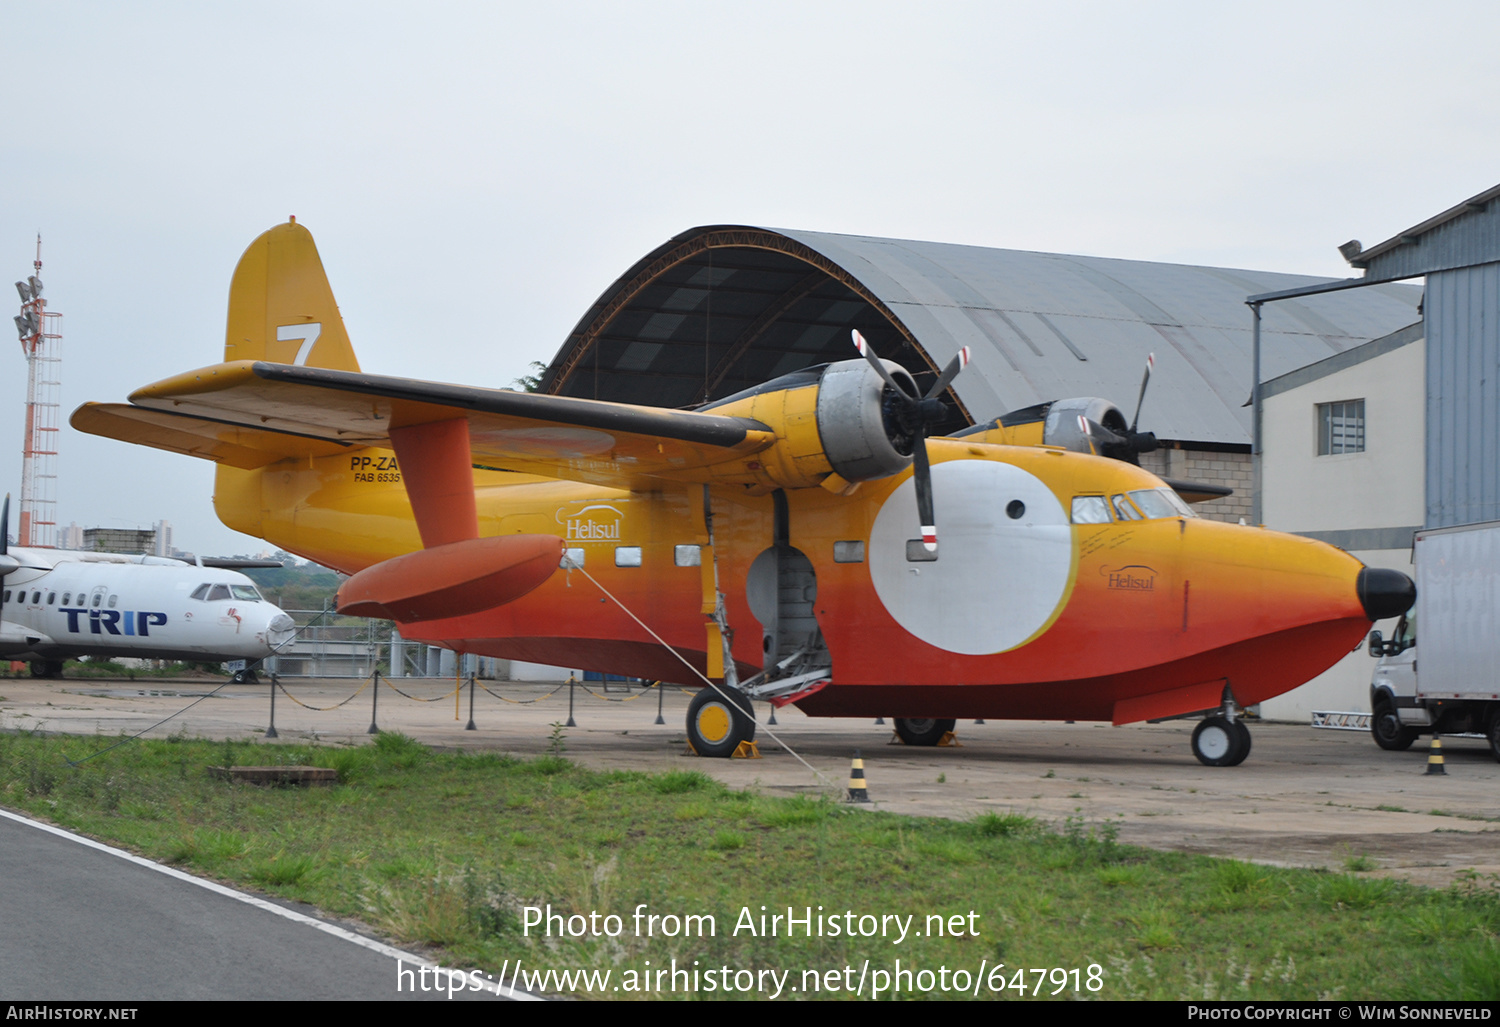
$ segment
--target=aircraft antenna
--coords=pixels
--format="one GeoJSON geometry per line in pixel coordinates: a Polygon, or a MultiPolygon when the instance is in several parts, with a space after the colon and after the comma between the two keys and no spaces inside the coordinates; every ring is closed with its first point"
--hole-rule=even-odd
{"type": "Polygon", "coordinates": [[[47,310],[41,277],[41,236],[38,232],[33,274],[15,283],[22,302],[20,314],[14,319],[28,367],[28,377],[19,519],[17,541],[22,546],[49,548],[56,547],[56,495],[59,424],[61,313],[47,310]]]}

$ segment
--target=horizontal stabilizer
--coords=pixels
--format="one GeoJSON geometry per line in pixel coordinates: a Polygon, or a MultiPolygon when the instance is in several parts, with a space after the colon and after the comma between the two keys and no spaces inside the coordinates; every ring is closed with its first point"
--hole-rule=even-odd
{"type": "Polygon", "coordinates": [[[391,619],[403,624],[462,616],[501,606],[523,596],[545,582],[559,567],[564,551],[564,540],[555,535],[519,534],[462,540],[383,561],[352,576],[340,587],[335,605],[341,614],[391,619]]]}

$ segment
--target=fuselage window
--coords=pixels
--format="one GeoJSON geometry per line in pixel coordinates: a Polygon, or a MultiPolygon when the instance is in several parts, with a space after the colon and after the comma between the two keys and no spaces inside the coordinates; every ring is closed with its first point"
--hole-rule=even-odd
{"type": "Polygon", "coordinates": [[[674,561],[676,566],[683,567],[692,567],[701,566],[701,549],[699,545],[675,545],[674,550],[674,561]]]}
{"type": "Polygon", "coordinates": [[[34,606],[40,604],[41,594],[39,591],[34,591],[32,595],[32,599],[31,601],[34,606]]]}
{"type": "Polygon", "coordinates": [[[117,595],[112,593],[109,597],[108,606],[109,608],[114,609],[117,604],[117,595]]]}
{"type": "Polygon", "coordinates": [[[3,601],[8,603],[11,599],[11,590],[5,590],[3,594],[3,601]]]}
{"type": "Polygon", "coordinates": [[[861,563],[865,562],[866,544],[864,540],[839,540],[834,542],[833,546],[834,562],[839,563],[861,563]]]}
{"type": "Polygon", "coordinates": [[[642,562],[642,547],[630,547],[622,546],[615,549],[615,565],[619,567],[640,567],[642,562]]]}
{"type": "Polygon", "coordinates": [[[581,568],[585,565],[585,550],[581,547],[575,548],[567,548],[563,558],[560,562],[560,566],[567,567],[569,566],[581,568]]]}
{"type": "Polygon", "coordinates": [[[54,605],[56,600],[56,592],[49,592],[47,600],[47,605],[54,605]]]}
{"type": "Polygon", "coordinates": [[[1115,495],[1111,497],[1111,502],[1118,518],[1122,521],[1142,520],[1141,514],[1129,500],[1124,495],[1115,495]]]}
{"type": "Polygon", "coordinates": [[[65,607],[70,604],[71,594],[70,592],[65,592],[63,596],[62,605],[65,607]]]}
{"type": "Polygon", "coordinates": [[[1108,505],[1103,496],[1079,496],[1072,499],[1071,521],[1076,524],[1107,524],[1111,522],[1108,505]]]}
{"type": "Polygon", "coordinates": [[[104,598],[103,593],[95,593],[92,598],[91,606],[95,608],[100,606],[104,598]]]}

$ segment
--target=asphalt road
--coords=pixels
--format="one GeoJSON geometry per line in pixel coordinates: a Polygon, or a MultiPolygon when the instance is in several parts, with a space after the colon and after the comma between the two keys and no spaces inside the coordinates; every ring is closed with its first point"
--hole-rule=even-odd
{"type": "MultiPolygon", "coordinates": [[[[311,910],[292,919],[234,896],[218,886],[206,887],[182,875],[54,833],[9,815],[0,816],[0,903],[6,928],[0,932],[0,994],[6,1001],[285,1000],[447,999],[447,995],[419,990],[437,980],[432,974],[403,976],[398,994],[398,958],[409,969],[433,964],[335,925],[309,923],[311,910]]],[[[453,997],[496,999],[494,994],[467,992],[453,997]]]]}

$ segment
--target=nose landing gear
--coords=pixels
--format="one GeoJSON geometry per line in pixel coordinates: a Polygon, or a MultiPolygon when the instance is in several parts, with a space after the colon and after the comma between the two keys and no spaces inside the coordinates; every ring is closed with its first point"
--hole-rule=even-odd
{"type": "Polygon", "coordinates": [[[1191,747],[1196,758],[1206,766],[1236,766],[1243,762],[1251,750],[1251,737],[1227,682],[1224,689],[1222,712],[1205,718],[1194,730],[1191,741],[1191,747]]]}

